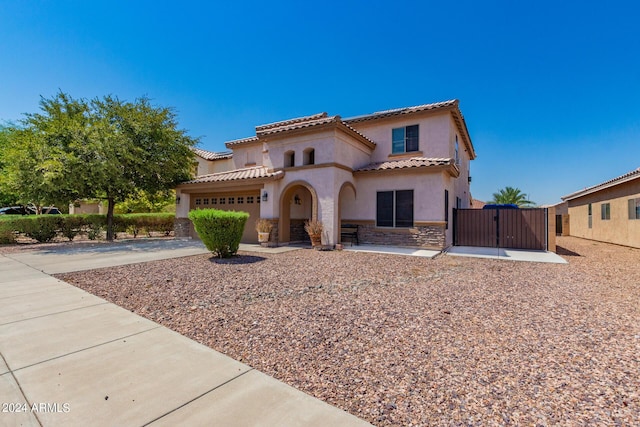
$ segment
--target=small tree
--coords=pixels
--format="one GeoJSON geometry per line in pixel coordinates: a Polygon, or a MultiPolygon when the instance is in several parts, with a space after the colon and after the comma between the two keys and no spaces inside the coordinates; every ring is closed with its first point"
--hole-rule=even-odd
{"type": "Polygon", "coordinates": [[[514,204],[518,206],[530,206],[536,203],[528,200],[526,194],[522,193],[520,189],[507,186],[503,189],[499,190],[499,192],[493,194],[493,198],[489,203],[500,204],[514,204]]]}

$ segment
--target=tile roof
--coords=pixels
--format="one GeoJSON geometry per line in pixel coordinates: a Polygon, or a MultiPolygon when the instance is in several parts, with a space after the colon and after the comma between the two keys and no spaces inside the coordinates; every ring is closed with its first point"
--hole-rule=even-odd
{"type": "Polygon", "coordinates": [[[256,133],[261,132],[270,129],[289,125],[297,123],[310,121],[327,117],[327,113],[325,112],[316,114],[302,117],[280,121],[268,124],[256,126],[256,133]]]}
{"type": "Polygon", "coordinates": [[[308,128],[329,123],[341,121],[339,116],[333,116],[327,117],[325,113],[325,116],[315,118],[308,120],[294,120],[283,122],[283,124],[259,130],[256,127],[256,132],[258,136],[266,135],[298,129],[308,128]]]}
{"type": "Polygon", "coordinates": [[[258,167],[253,167],[222,172],[199,176],[196,179],[185,182],[185,184],[223,182],[244,180],[272,178],[273,179],[278,179],[284,176],[284,171],[270,172],[263,166],[256,166],[258,167]]]}
{"type": "Polygon", "coordinates": [[[453,165],[455,164],[454,159],[448,158],[433,158],[415,157],[408,159],[396,160],[377,163],[372,163],[356,170],[355,172],[374,171],[416,168],[453,165]]]}
{"type": "Polygon", "coordinates": [[[193,152],[200,157],[206,160],[212,160],[225,159],[232,158],[232,152],[213,152],[197,148],[192,148],[193,152]]]}
{"type": "Polygon", "coordinates": [[[253,137],[249,137],[235,140],[229,141],[225,143],[225,146],[230,147],[230,146],[253,142],[258,141],[258,137],[256,136],[251,136],[253,137]]]}
{"type": "Polygon", "coordinates": [[[607,181],[578,191],[562,197],[560,198],[565,201],[573,199],[589,194],[626,182],[631,180],[640,178],[640,168],[639,168],[620,176],[607,181]]]}
{"type": "Polygon", "coordinates": [[[442,109],[452,107],[457,107],[459,102],[458,100],[448,100],[448,101],[426,104],[410,107],[406,107],[375,112],[370,114],[362,115],[343,119],[344,122],[348,123],[352,123],[392,116],[412,113],[421,111],[442,109]]]}

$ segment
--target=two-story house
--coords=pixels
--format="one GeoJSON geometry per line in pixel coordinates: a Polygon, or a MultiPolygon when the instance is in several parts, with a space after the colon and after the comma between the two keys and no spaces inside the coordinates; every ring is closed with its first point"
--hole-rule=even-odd
{"type": "Polygon", "coordinates": [[[267,218],[275,225],[270,238],[279,244],[309,240],[304,231],[304,220],[319,219],[324,226],[323,244],[332,245],[339,242],[341,223],[357,224],[360,243],[426,247],[441,249],[452,244],[452,208],[469,208],[471,203],[469,165],[476,155],[457,100],[384,111],[345,119],[324,113],[258,126],[254,136],[225,143],[230,152],[220,153],[196,150],[199,162],[197,178],[177,186],[176,233],[177,237],[194,236],[187,217],[189,210],[201,208],[234,209],[248,212],[250,216],[242,242],[257,242],[253,224],[257,218],[267,218]]]}

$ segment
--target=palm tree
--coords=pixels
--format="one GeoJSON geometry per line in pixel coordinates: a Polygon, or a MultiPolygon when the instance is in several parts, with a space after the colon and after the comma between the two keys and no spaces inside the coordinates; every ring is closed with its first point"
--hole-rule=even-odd
{"type": "Polygon", "coordinates": [[[535,202],[528,200],[526,194],[522,193],[520,189],[507,186],[504,189],[500,189],[498,193],[493,193],[493,200],[489,203],[498,204],[514,204],[518,206],[528,206],[535,205],[535,202]]]}

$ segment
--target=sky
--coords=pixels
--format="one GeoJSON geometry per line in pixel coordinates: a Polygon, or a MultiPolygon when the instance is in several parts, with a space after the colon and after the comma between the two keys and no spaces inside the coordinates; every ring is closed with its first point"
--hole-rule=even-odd
{"type": "Polygon", "coordinates": [[[62,91],[78,99],[113,95],[128,101],[147,95],[155,105],[175,108],[180,127],[191,136],[200,138],[200,149],[225,151],[224,142],[254,135],[256,125],[323,112],[348,117],[388,109],[458,99],[478,158],[471,163],[472,197],[487,201],[502,187],[517,187],[539,205],[561,202],[560,197],[640,168],[640,3],[632,1],[387,1],[293,2],[133,1],[20,1],[0,0],[0,121],[16,121],[39,110],[40,97],[50,98],[62,91]]]}

